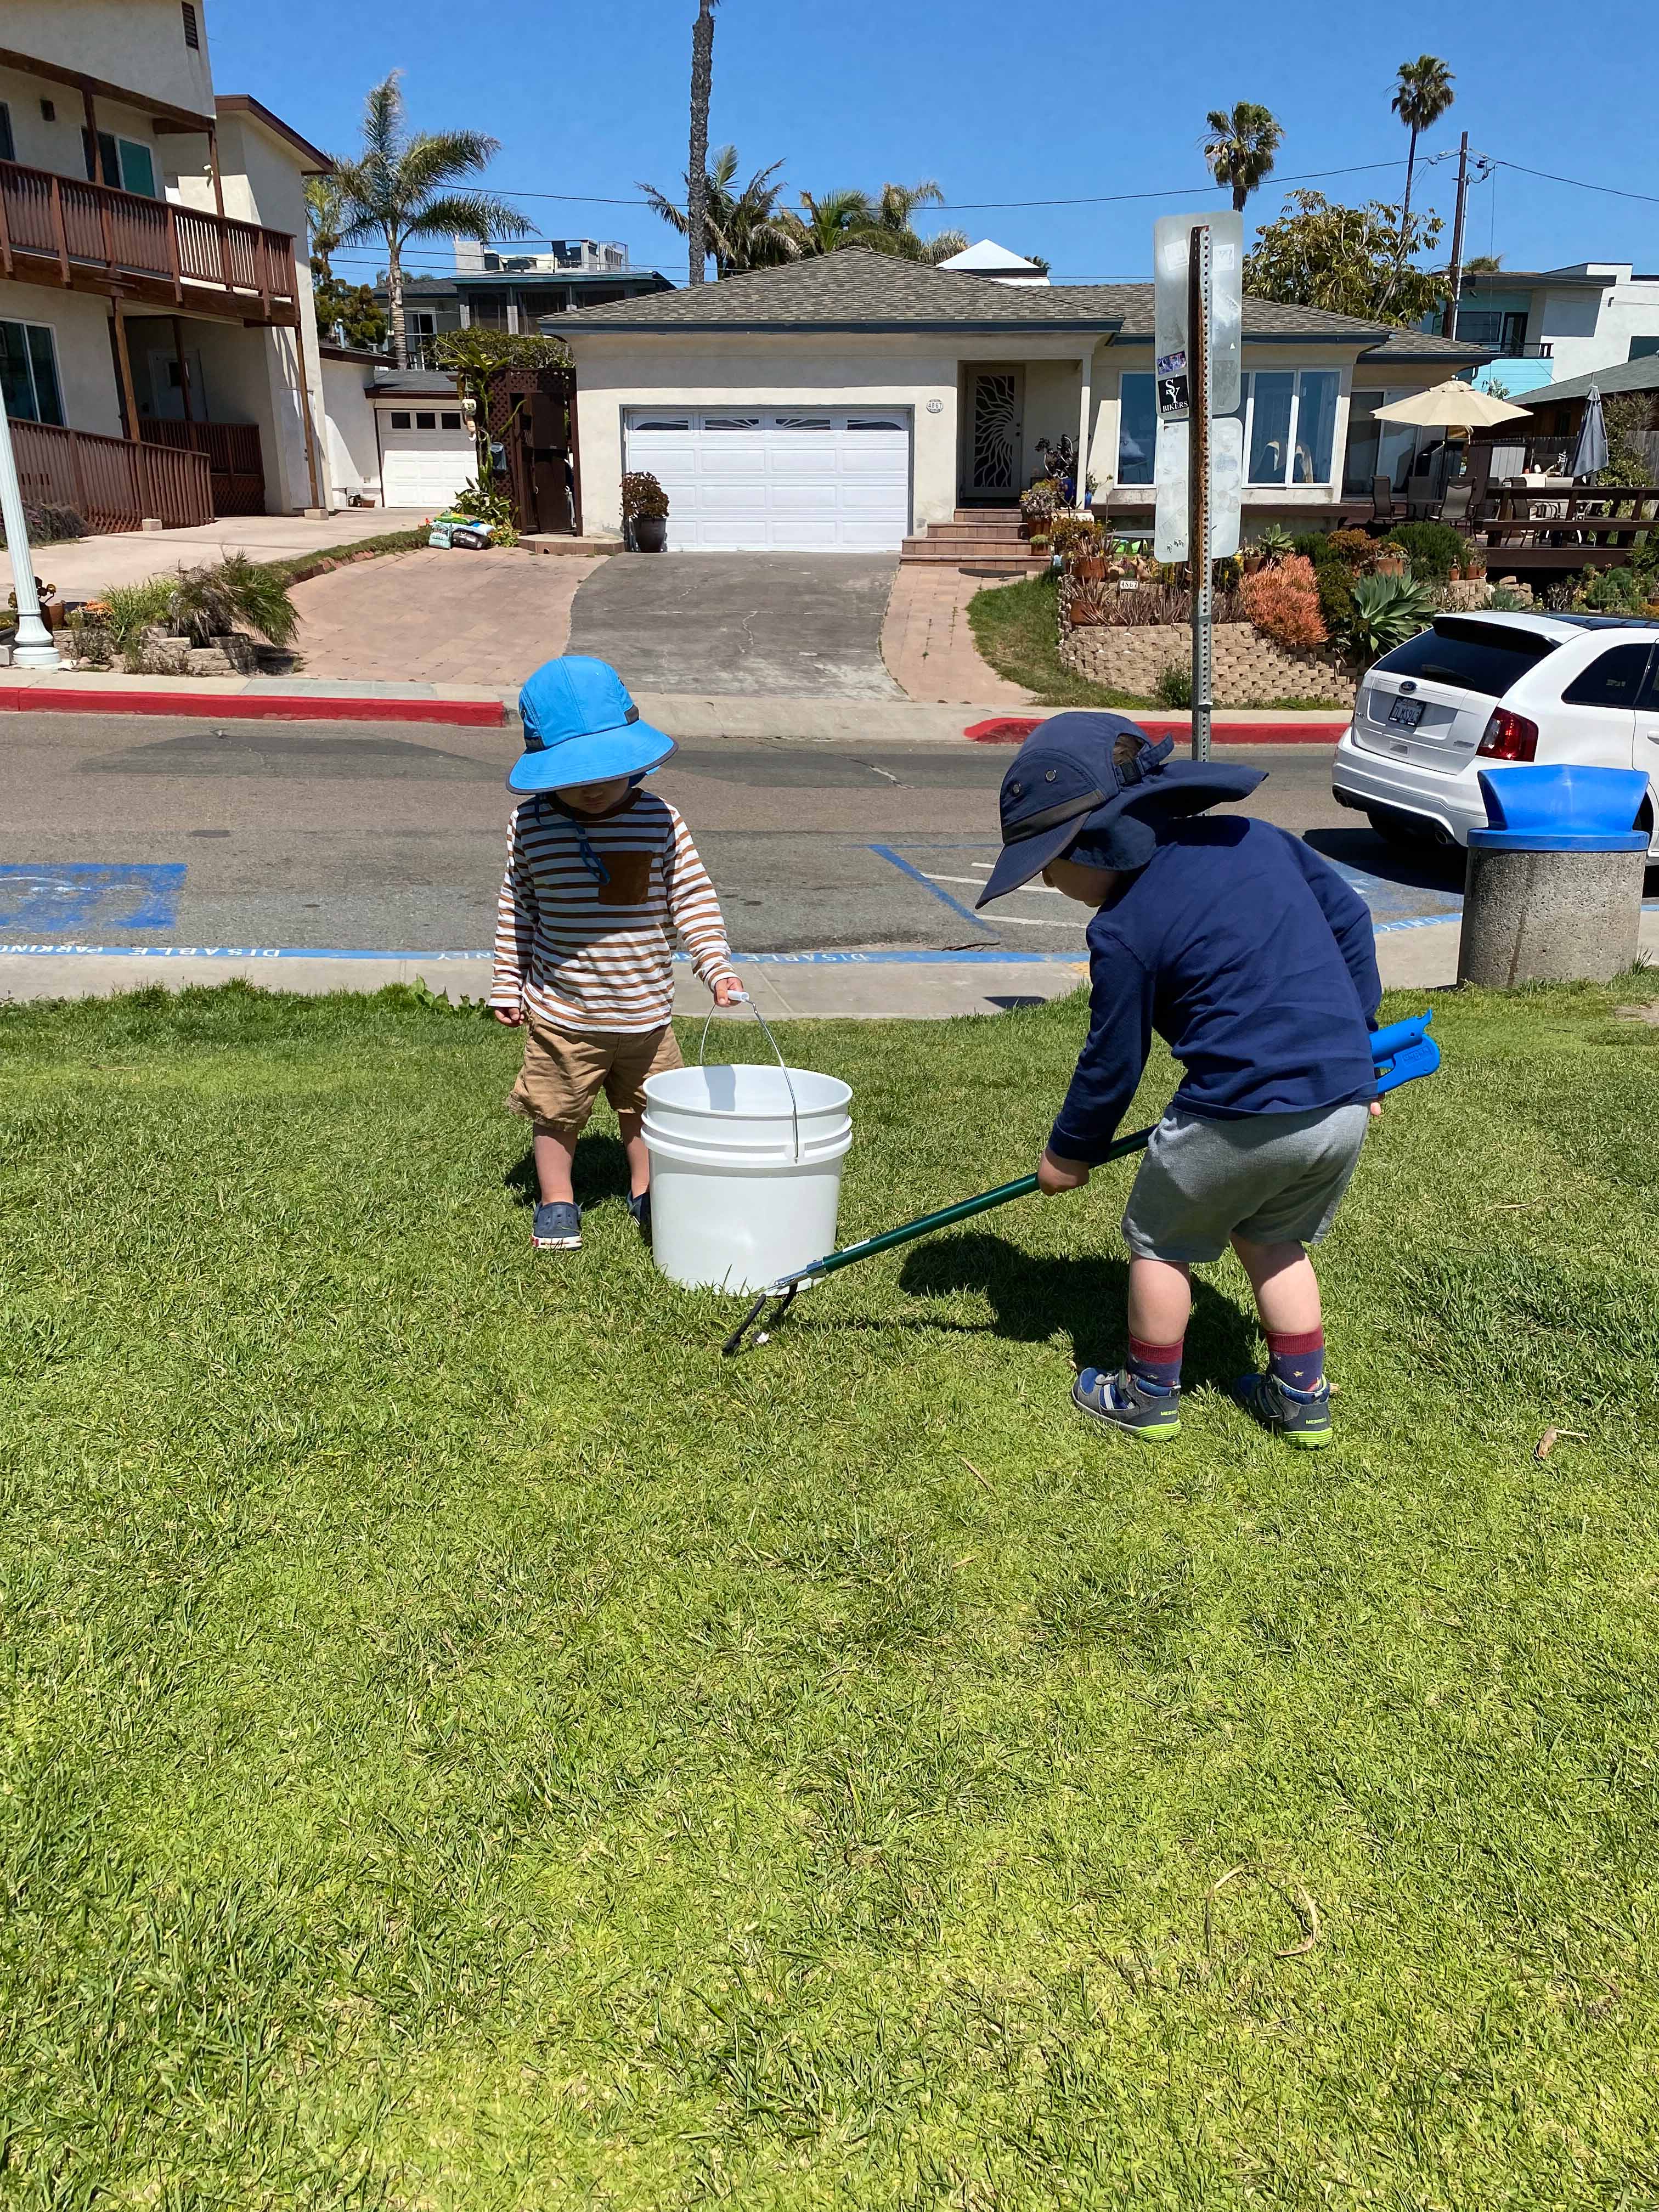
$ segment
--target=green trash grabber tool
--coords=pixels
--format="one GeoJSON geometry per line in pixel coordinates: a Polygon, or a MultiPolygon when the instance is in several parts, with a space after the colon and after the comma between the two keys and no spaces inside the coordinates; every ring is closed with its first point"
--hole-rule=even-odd
{"type": "MultiPolygon", "coordinates": [[[[746,1336],[773,1298],[779,1302],[767,1329],[755,1336],[756,1344],[766,1342],[801,1291],[854,1264],[1035,1193],[1039,1187],[1034,1172],[825,1255],[767,1285],[721,1346],[724,1357],[743,1351],[746,1336]]],[[[1442,1062],[1438,1045],[1430,1034],[1432,1011],[1373,1032],[1370,1040],[1378,1097],[1436,1071],[1442,1062]]],[[[1149,1127],[1115,1140],[1098,1165],[1146,1149],[1154,1131],[1149,1127]]]]}

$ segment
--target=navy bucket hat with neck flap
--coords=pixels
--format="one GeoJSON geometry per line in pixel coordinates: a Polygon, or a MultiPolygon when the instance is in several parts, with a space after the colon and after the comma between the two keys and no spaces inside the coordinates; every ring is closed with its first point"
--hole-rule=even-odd
{"type": "Polygon", "coordinates": [[[1172,761],[1173,738],[1153,742],[1133,720],[1112,713],[1079,710],[1054,716],[1030,732],[1004,778],[999,802],[1004,849],[975,906],[981,908],[1038,876],[1048,863],[1065,854],[1085,864],[1125,871],[1144,866],[1156,851],[1160,825],[1249,795],[1265,780],[1262,770],[1218,762],[1172,761]],[[1133,757],[1121,763],[1113,758],[1119,738],[1127,735],[1137,744],[1133,757]]]}
{"type": "Polygon", "coordinates": [[[522,793],[548,792],[649,773],[675,750],[675,740],[643,720],[616,670],[599,658],[566,654],[544,664],[528,678],[519,695],[526,747],[507,777],[509,788],[522,793]]]}

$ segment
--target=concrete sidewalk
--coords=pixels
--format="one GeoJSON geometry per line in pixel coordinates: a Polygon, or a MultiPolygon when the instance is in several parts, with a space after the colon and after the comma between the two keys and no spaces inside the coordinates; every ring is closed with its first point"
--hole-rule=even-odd
{"type": "Polygon", "coordinates": [[[313,520],[302,515],[258,515],[220,518],[191,529],[94,535],[32,548],[35,573],[55,585],[60,595],[90,594],[222,559],[239,550],[262,562],[289,559],[416,528],[428,518],[427,509],[347,508],[313,520]]]}
{"type": "MultiPolygon", "coordinates": [[[[429,988],[456,1000],[488,995],[491,961],[484,951],[373,953],[252,948],[120,948],[0,945],[0,1003],[60,997],[98,997],[158,983],[173,989],[244,979],[267,989],[308,994],[374,990],[423,978],[429,988]]],[[[769,1019],[811,1018],[931,1018],[1006,1011],[1010,1006],[1060,996],[1082,987],[1087,964],[1066,954],[1013,956],[1001,952],[868,952],[749,955],[738,962],[757,1006],[769,1019]]],[[[1385,987],[1427,990],[1448,988],[1456,978],[1460,921],[1457,916],[1382,923],[1376,928],[1379,965],[1385,987]]],[[[677,970],[676,1012],[690,1017],[708,1012],[708,995],[682,962],[677,970]]],[[[1644,911],[1640,949],[1647,960],[1659,959],[1659,906],[1644,911]]]]}

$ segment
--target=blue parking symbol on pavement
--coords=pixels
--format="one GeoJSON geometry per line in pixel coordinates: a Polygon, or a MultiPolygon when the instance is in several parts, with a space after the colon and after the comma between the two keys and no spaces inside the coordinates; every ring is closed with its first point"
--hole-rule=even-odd
{"type": "Polygon", "coordinates": [[[172,927],[175,922],[178,898],[186,872],[185,864],[133,864],[94,865],[43,863],[0,865],[0,929],[37,932],[50,939],[97,926],[127,930],[172,927]]]}

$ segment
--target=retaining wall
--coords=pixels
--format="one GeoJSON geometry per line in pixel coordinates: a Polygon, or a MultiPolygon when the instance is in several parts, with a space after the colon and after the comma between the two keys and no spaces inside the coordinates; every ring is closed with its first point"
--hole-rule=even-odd
{"type": "MultiPolygon", "coordinates": [[[[1284,698],[1314,699],[1351,708],[1356,693],[1353,679],[1316,653],[1292,651],[1276,643],[1248,623],[1222,623],[1212,630],[1212,693],[1215,705],[1241,708],[1267,705],[1284,698]]],[[[1062,665],[1092,682],[1144,696],[1155,696],[1160,676],[1170,665],[1190,666],[1190,629],[1179,624],[1129,627],[1097,625],[1061,629],[1059,652],[1062,665]]]]}

